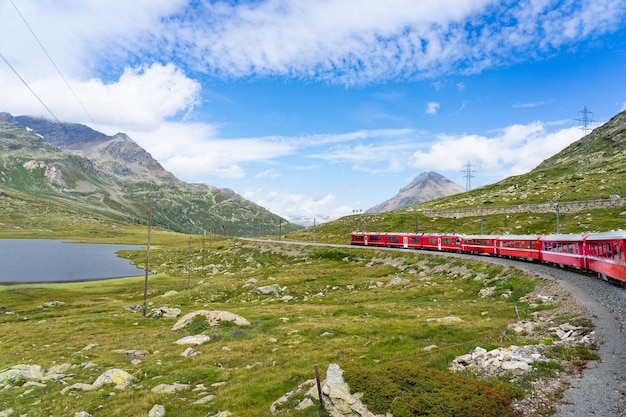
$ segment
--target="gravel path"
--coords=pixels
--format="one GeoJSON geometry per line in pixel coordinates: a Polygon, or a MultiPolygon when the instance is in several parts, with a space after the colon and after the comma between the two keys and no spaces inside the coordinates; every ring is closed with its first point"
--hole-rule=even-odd
{"type": "MultiPolygon", "coordinates": [[[[556,417],[585,417],[589,416],[608,417],[626,417],[626,290],[590,276],[547,266],[514,262],[509,265],[512,265],[550,280],[554,280],[566,291],[570,293],[579,304],[583,306],[588,316],[594,324],[596,337],[599,342],[599,361],[590,361],[581,376],[567,378],[570,386],[564,393],[562,399],[556,408],[556,417]]],[[[506,260],[498,260],[508,264],[506,260]]]]}

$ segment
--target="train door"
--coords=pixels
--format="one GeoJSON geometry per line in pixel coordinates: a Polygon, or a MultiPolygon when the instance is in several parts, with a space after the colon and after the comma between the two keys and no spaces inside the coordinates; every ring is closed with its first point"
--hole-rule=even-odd
{"type": "Polygon", "coordinates": [[[441,245],[442,241],[441,237],[438,237],[437,239],[438,249],[440,252],[442,247],[441,245]]]}
{"type": "Polygon", "coordinates": [[[403,246],[404,248],[408,248],[408,236],[404,236],[403,239],[403,246]]]}
{"type": "Polygon", "coordinates": [[[366,235],[364,235],[364,245],[367,246],[368,244],[368,236],[366,235]]]}

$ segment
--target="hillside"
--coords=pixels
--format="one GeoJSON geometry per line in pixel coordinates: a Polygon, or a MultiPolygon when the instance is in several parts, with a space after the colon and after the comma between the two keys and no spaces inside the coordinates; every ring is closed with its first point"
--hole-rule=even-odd
{"type": "Polygon", "coordinates": [[[507,178],[497,183],[472,190],[463,194],[431,201],[418,205],[414,209],[476,208],[482,206],[500,206],[601,199],[626,197],[626,111],[614,116],[610,121],[594,130],[583,138],[573,143],[562,151],[544,161],[529,173],[507,178]]]}
{"type": "Polygon", "coordinates": [[[465,191],[462,187],[439,174],[432,171],[422,173],[409,184],[401,189],[394,197],[366,210],[366,214],[382,213],[421,203],[439,198],[461,193],[465,191]]]}
{"type": "Polygon", "coordinates": [[[0,189],[8,199],[24,195],[64,204],[76,211],[84,210],[87,217],[96,214],[113,220],[141,224],[147,224],[150,201],[153,201],[153,224],[169,230],[188,233],[206,233],[248,236],[262,233],[274,235],[299,228],[228,189],[224,189],[202,184],[189,184],[179,180],[127,135],[120,133],[110,137],[82,125],[64,124],[23,116],[15,118],[6,113],[0,113],[0,189]]]}

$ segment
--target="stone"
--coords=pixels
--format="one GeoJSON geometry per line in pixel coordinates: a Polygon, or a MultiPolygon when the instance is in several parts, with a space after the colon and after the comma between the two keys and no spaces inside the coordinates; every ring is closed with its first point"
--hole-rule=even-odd
{"type": "Polygon", "coordinates": [[[410,282],[410,281],[406,279],[398,278],[400,277],[396,277],[386,284],[386,287],[390,287],[391,286],[409,284],[410,282]]]}
{"type": "Polygon", "coordinates": [[[47,302],[42,305],[41,308],[53,308],[59,306],[65,305],[65,303],[60,301],[49,301],[51,302],[47,302]]]}
{"type": "Polygon", "coordinates": [[[188,347],[181,355],[181,356],[189,358],[190,357],[194,357],[199,355],[199,352],[190,347],[188,347]]]}
{"type": "Polygon", "coordinates": [[[214,398],[215,400],[215,395],[207,395],[205,396],[200,398],[193,403],[195,405],[199,405],[204,404],[213,400],[214,398]]]}
{"type": "Polygon", "coordinates": [[[154,309],[152,309],[148,315],[150,317],[161,317],[174,318],[178,317],[181,313],[181,310],[177,308],[172,308],[165,306],[161,306],[161,307],[154,309]]]}
{"type": "Polygon", "coordinates": [[[278,284],[271,284],[271,285],[259,287],[257,288],[256,289],[257,294],[262,295],[279,295],[279,294],[282,290],[278,284]]]}
{"type": "Polygon", "coordinates": [[[343,378],[343,370],[336,364],[332,363],[328,366],[326,379],[322,385],[323,401],[326,409],[332,417],[352,416],[357,415],[363,417],[375,417],[359,399],[351,394],[349,387],[343,378]]]}
{"type": "Polygon", "coordinates": [[[201,335],[187,336],[182,338],[174,342],[175,344],[184,345],[192,344],[193,345],[200,345],[208,342],[212,339],[209,336],[200,334],[201,335]]]}
{"type": "Polygon", "coordinates": [[[92,414],[89,413],[85,411],[79,411],[81,412],[76,412],[74,415],[74,417],[93,417],[92,414]]]}
{"type": "Polygon", "coordinates": [[[42,380],[44,376],[44,372],[42,367],[38,365],[33,365],[19,364],[2,371],[0,371],[0,383],[10,383],[18,381],[37,381],[42,380]]]}
{"type": "Polygon", "coordinates": [[[119,369],[111,369],[106,371],[97,378],[93,385],[96,389],[106,384],[114,384],[118,389],[122,389],[126,388],[130,386],[134,380],[134,377],[126,371],[119,369]]]}
{"type": "Polygon", "coordinates": [[[178,292],[174,290],[170,290],[172,291],[168,291],[162,295],[163,298],[170,297],[175,295],[179,293],[178,292]]]}
{"type": "Polygon", "coordinates": [[[186,390],[190,388],[190,384],[173,383],[175,384],[161,384],[153,388],[152,389],[151,391],[155,393],[164,393],[168,394],[177,392],[178,391],[186,390]]]}
{"type": "Polygon", "coordinates": [[[437,318],[427,318],[426,321],[428,322],[447,323],[464,322],[461,318],[453,316],[447,316],[449,317],[437,318]]]}
{"type": "Polygon", "coordinates": [[[159,404],[155,404],[149,412],[147,417],[164,417],[166,413],[165,410],[164,406],[159,404]]]}
{"type": "Polygon", "coordinates": [[[246,319],[230,312],[215,310],[198,310],[185,315],[175,323],[171,330],[173,331],[181,329],[191,323],[196,316],[201,315],[205,317],[209,325],[212,326],[218,325],[220,321],[228,321],[240,326],[249,326],[252,324],[246,319]]]}

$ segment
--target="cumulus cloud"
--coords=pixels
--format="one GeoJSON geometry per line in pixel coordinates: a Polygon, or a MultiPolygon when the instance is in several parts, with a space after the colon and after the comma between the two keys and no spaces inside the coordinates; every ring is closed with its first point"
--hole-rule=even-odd
{"type": "Polygon", "coordinates": [[[573,142],[581,138],[582,134],[580,130],[574,127],[561,129],[554,132],[548,132],[542,122],[537,122],[527,125],[512,125],[498,131],[492,136],[472,135],[462,135],[458,136],[440,135],[437,142],[433,143],[428,149],[416,151],[412,156],[409,166],[417,169],[450,170],[460,170],[468,161],[480,171],[481,175],[492,176],[497,175],[500,179],[510,175],[516,175],[528,172],[534,168],[545,159],[557,153],[573,142]]]}
{"type": "Polygon", "coordinates": [[[333,194],[329,193],[317,195],[305,193],[298,193],[267,191],[260,189],[246,191],[242,196],[256,202],[262,206],[292,222],[304,225],[312,225],[314,221],[318,224],[327,221],[343,216],[350,209],[346,206],[335,206],[336,198],[333,194]]]}
{"type": "Polygon", "coordinates": [[[431,115],[436,115],[440,107],[440,103],[438,102],[428,102],[427,105],[425,113],[431,115]]]}

